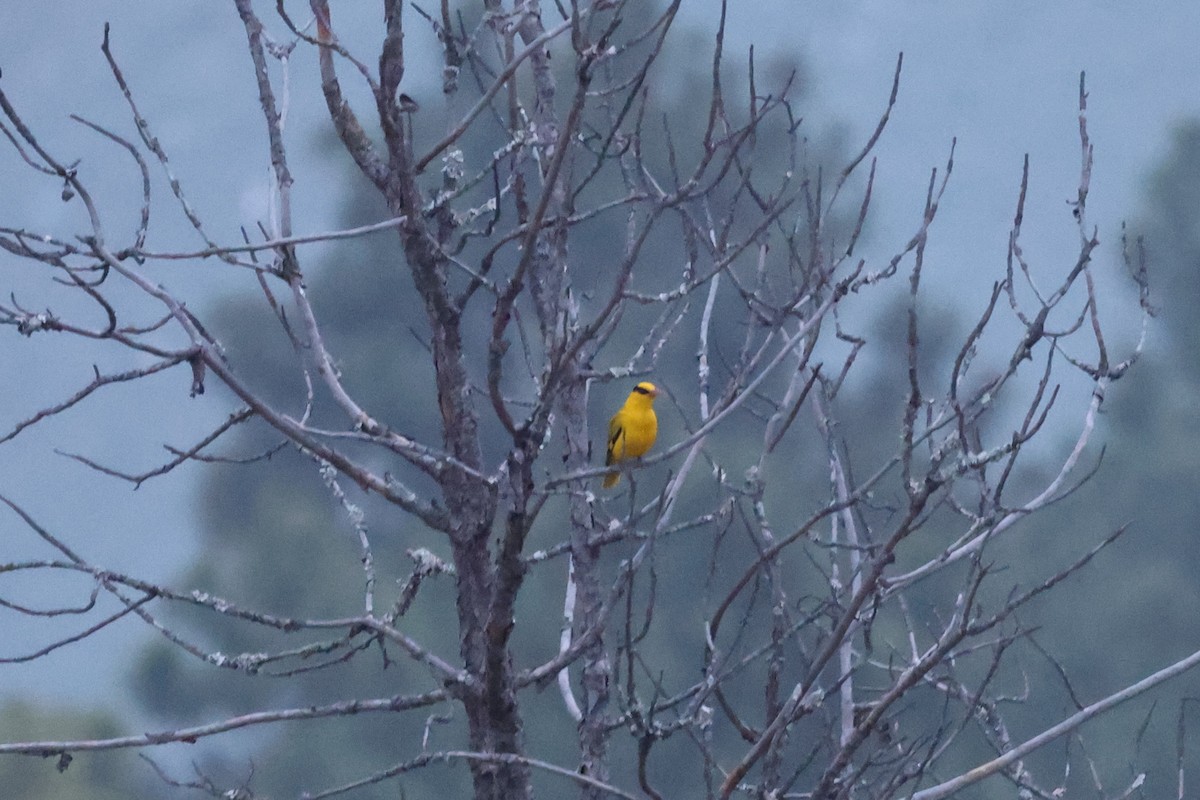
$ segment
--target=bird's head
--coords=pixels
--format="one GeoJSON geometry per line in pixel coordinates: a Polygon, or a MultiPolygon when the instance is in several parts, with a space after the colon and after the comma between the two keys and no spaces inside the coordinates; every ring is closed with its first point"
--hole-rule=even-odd
{"type": "Polygon", "coordinates": [[[658,396],[658,390],[654,384],[649,382],[644,381],[637,384],[633,390],[634,393],[646,396],[652,399],[658,396]]]}

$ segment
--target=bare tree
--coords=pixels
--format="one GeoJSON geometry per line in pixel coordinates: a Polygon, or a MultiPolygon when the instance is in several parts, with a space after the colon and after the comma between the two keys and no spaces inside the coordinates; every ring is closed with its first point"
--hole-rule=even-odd
{"type": "MultiPolygon", "coordinates": [[[[625,0],[596,0],[545,9],[535,0],[421,8],[387,0],[377,68],[343,47],[327,0],[278,4],[268,17],[249,0],[234,0],[246,34],[274,173],[273,214],[235,244],[221,242],[192,207],[104,35],[103,52],[137,126],[136,141],[77,117],[128,154],[143,183],[141,224],[128,235],[104,227],[102,205],[70,158],[49,151],[2,91],[5,136],[35,177],[63,184],[64,198],[85,207],[90,225],[72,237],[0,226],[0,247],[86,299],[99,314],[62,315],[21,297],[0,303],[0,320],[26,337],[54,332],[96,340],[132,357],[129,371],[97,374],[75,393],[2,431],[0,443],[116,384],[181,371],[193,397],[217,381],[241,402],[218,428],[137,475],[80,455],[94,469],[138,485],[193,462],[233,462],[221,439],[242,424],[258,424],[313,461],[356,534],[362,566],[360,609],[340,618],[304,618],[106,570],[15,502],[6,503],[57,556],[3,565],[4,572],[82,572],[121,609],[38,652],[4,659],[35,659],[130,615],[211,668],[260,673],[311,666],[333,670],[375,647],[422,664],[430,678],[386,696],[249,713],[171,730],[100,740],[2,743],[0,752],[52,755],[197,741],[236,729],[371,713],[465,716],[463,740],[440,749],[412,742],[410,758],[306,796],[335,797],[447,762],[469,769],[476,798],[527,798],[535,770],[573,782],[585,797],[675,797],[653,762],[668,740],[672,779],[719,797],[939,798],[992,774],[1005,775],[1025,797],[1059,796],[1024,759],[1104,710],[1196,664],[1199,653],[1095,703],[1021,743],[1004,718],[1009,653],[1030,643],[1017,612],[1070,576],[1123,531],[1103,532],[1077,560],[1024,587],[998,573],[990,555],[1000,541],[1087,480],[1096,418],[1110,383],[1123,376],[1143,347],[1110,353],[1093,275],[1098,236],[1086,217],[1092,164],[1083,78],[1079,92],[1080,179],[1071,207],[1080,242],[1072,264],[1035,266],[1020,246],[1029,164],[1020,173],[1006,263],[967,331],[949,345],[950,324],[925,314],[925,252],[954,163],[933,170],[910,237],[881,262],[858,255],[875,179],[874,151],[897,101],[902,60],[876,131],[836,173],[813,164],[788,80],[765,87],[751,55],[746,88],[728,89],[722,5],[701,129],[662,119],[652,90],[680,0],[650,15],[625,0]],[[308,292],[305,245],[383,232],[421,301],[438,430],[413,433],[386,424],[349,389],[308,292]],[[285,80],[294,58],[316,58],[330,126],[391,214],[373,225],[310,235],[293,230],[291,159],[284,139],[290,91],[316,91],[285,80]],[[195,303],[160,283],[155,266],[175,259],[236,273],[290,340],[303,393],[271,401],[233,360],[195,303]],[[621,390],[650,375],[664,388],[663,427],[683,432],[624,469],[623,493],[600,493],[588,390],[612,382],[621,390]],[[905,374],[894,415],[873,415],[846,398],[873,340],[863,332],[887,307],[884,288],[906,285],[901,338],[887,346],[905,374]],[[420,527],[412,572],[392,597],[378,578],[363,497],[385,501],[388,514],[420,527]],[[555,652],[540,661],[514,648],[515,608],[530,571],[569,562],[561,633],[552,609],[526,622],[555,652]],[[578,735],[576,763],[553,763],[527,747],[524,697],[554,684],[578,735]],[[234,655],[211,651],[163,616],[184,604],[263,629],[263,649],[234,655]],[[460,651],[453,656],[405,630],[424,583],[453,576],[460,651]],[[406,38],[421,31],[440,42],[446,127],[405,92],[406,38]],[[154,252],[146,246],[156,168],[203,245],[191,252],[154,252]],[[661,620],[665,586],[704,585],[703,624],[679,631],[661,620]],[[1050,471],[1031,449],[1069,424],[1075,434],[1050,471]],[[664,636],[687,638],[701,665],[660,658],[664,636]],[[599,225],[618,236],[604,252],[581,251],[579,239],[599,225]],[[555,533],[556,545],[532,551],[527,542],[536,525],[555,533]],[[691,555],[687,565],[655,554],[682,539],[691,555]],[[349,103],[345,81],[366,85],[374,104],[349,103]],[[153,299],[160,316],[142,320],[131,295],[153,299]],[[928,338],[953,356],[945,366],[930,363],[928,338]],[[992,754],[967,773],[954,766],[982,749],[992,754]],[[646,257],[658,238],[669,242],[669,262],[646,257]],[[275,647],[275,631],[303,638],[302,646],[275,647]]],[[[1121,248],[1149,315],[1141,247],[1121,248]]],[[[165,779],[220,795],[214,782],[165,779]]],[[[1064,689],[1034,685],[1027,698],[1064,689]]],[[[253,797],[248,785],[221,796],[253,797]]]]}

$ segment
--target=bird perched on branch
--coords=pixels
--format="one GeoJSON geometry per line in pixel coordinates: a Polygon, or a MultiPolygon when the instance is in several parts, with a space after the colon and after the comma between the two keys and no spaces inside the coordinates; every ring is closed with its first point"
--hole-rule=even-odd
{"type": "MultiPolygon", "coordinates": [[[[659,392],[653,383],[641,382],[634,387],[621,409],[610,419],[605,462],[606,466],[641,457],[653,446],[657,435],[657,418],[653,408],[653,401],[659,392]]],[[[603,481],[603,488],[610,488],[619,482],[620,473],[614,470],[607,473],[603,481]]]]}

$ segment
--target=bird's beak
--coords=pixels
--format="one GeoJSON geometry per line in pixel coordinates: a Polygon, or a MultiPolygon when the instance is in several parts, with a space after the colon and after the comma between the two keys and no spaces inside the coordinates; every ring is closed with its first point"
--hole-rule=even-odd
{"type": "Polygon", "coordinates": [[[656,388],[649,393],[652,398],[656,398],[659,394],[659,390],[656,388]]]}

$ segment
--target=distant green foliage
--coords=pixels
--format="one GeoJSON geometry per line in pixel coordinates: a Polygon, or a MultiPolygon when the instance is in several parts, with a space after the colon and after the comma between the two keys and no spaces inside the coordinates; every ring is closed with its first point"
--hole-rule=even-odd
{"type": "MultiPolygon", "coordinates": [[[[136,780],[150,769],[139,763],[131,752],[116,754],[74,753],[66,765],[56,756],[44,758],[11,756],[0,760],[0,797],[15,800],[124,800],[144,796],[145,782],[136,780]]],[[[12,701],[0,707],[0,741],[47,741],[52,740],[109,738],[123,733],[116,719],[107,713],[48,708],[23,701],[12,701]]]]}
{"type": "MultiPolygon", "coordinates": [[[[1079,544],[1127,523],[1131,529],[1123,540],[1037,610],[1038,640],[1056,654],[1084,703],[1199,649],[1196,621],[1200,616],[1200,407],[1200,210],[1200,120],[1180,123],[1161,162],[1147,182],[1143,208],[1130,223],[1130,247],[1143,235],[1149,262],[1152,303],[1161,310],[1152,324],[1148,352],[1128,379],[1113,385],[1106,399],[1101,440],[1108,446],[1101,470],[1076,496],[1040,519],[1035,534],[1026,539],[1020,561],[1031,565],[1079,551],[1079,544]]],[[[1176,724],[1187,697],[1200,695],[1200,674],[1175,681],[1153,697],[1084,729],[1088,751],[1112,786],[1147,770],[1146,798],[1176,795],[1176,724]],[[1152,723],[1137,735],[1148,718],[1152,723]]],[[[1184,751],[1184,767],[1190,787],[1200,779],[1200,734],[1192,704],[1184,751]]],[[[1045,671],[1045,680],[1060,681],[1055,672],[1045,671]]],[[[1074,709],[1066,705],[1054,713],[1066,715],[1074,709]]],[[[1084,776],[1079,786],[1091,786],[1091,778],[1084,776]]]]}

